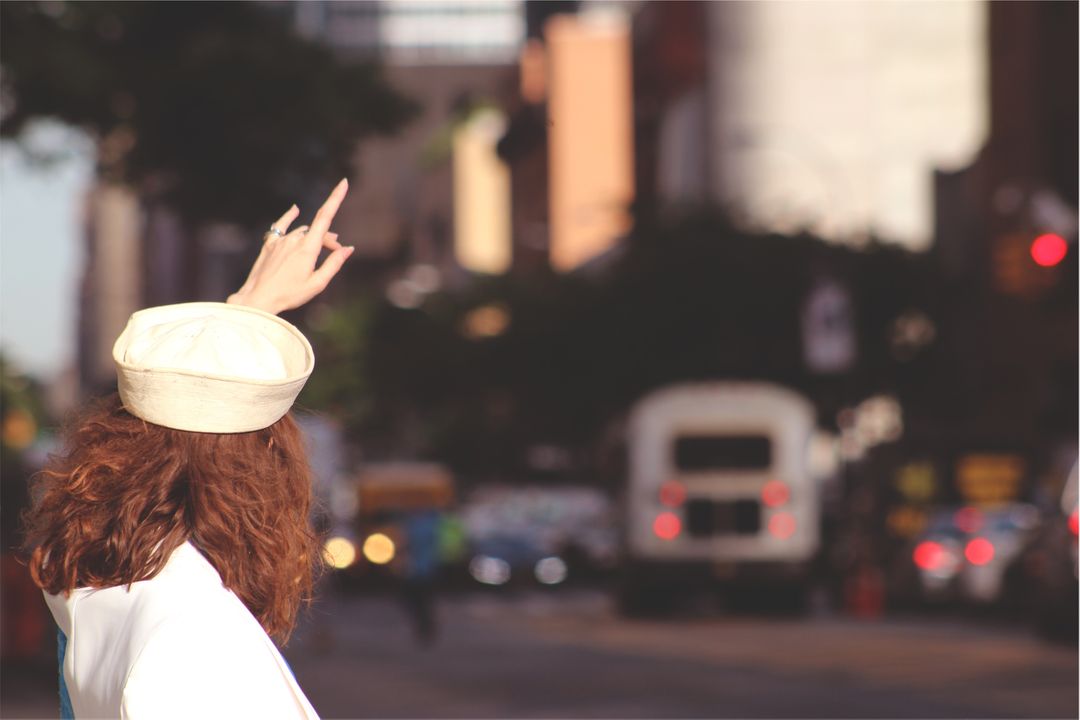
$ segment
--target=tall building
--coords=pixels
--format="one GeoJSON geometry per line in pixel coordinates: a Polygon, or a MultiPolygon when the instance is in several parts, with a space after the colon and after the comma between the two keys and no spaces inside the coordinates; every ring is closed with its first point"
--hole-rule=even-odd
{"type": "Polygon", "coordinates": [[[529,272],[544,266],[567,272],[606,254],[631,227],[630,209],[635,197],[634,107],[631,20],[635,6],[627,3],[583,2],[530,2],[527,29],[529,39],[519,59],[516,89],[503,98],[509,114],[509,124],[498,151],[511,167],[514,270],[529,272]]]}
{"type": "Polygon", "coordinates": [[[629,19],[622,13],[603,9],[571,15],[558,15],[548,20],[544,32],[548,56],[548,125],[550,256],[551,265],[558,270],[571,270],[610,249],[631,226],[629,212],[634,190],[633,151],[633,118],[629,19]]]}
{"type": "Polygon", "coordinates": [[[954,292],[944,321],[942,354],[955,380],[945,401],[952,412],[968,414],[964,421],[990,435],[1018,437],[1035,447],[1065,439],[1075,444],[1077,385],[1077,143],[1078,109],[1076,4],[1051,2],[1005,3],[988,3],[989,137],[975,160],[964,168],[937,173],[935,190],[936,224],[935,261],[954,292]],[[1031,255],[1035,238],[1049,234],[1064,240],[1067,251],[1057,264],[1043,268],[1031,255]]]}
{"type": "Polygon", "coordinates": [[[458,125],[454,132],[452,149],[454,208],[454,253],[459,265],[471,271],[489,274],[502,274],[509,269],[512,259],[511,223],[510,219],[511,197],[509,168],[498,155],[497,144],[505,130],[506,121],[502,112],[494,108],[483,108],[458,125]]]}
{"type": "Polygon", "coordinates": [[[303,0],[292,4],[296,27],[302,34],[324,41],[339,52],[358,57],[376,60],[386,65],[506,65],[516,59],[524,35],[525,21],[524,0],[303,0]]]}
{"type": "Polygon", "coordinates": [[[377,2],[335,2],[308,0],[291,4],[298,31],[325,42],[342,56],[377,60],[387,81],[403,94],[418,101],[420,114],[393,136],[367,140],[357,152],[358,177],[352,178],[350,195],[339,214],[337,226],[357,247],[358,256],[410,265],[437,266],[443,277],[452,281],[462,265],[480,264],[466,269],[492,272],[506,264],[509,249],[490,246],[509,242],[508,234],[482,219],[486,203],[494,202],[501,182],[493,151],[484,154],[481,139],[490,135],[490,122],[476,124],[474,114],[494,105],[512,71],[525,37],[525,4],[520,0],[385,0],[377,2]],[[455,158],[455,151],[469,154],[468,159],[455,158]],[[456,217],[456,212],[470,212],[467,218],[456,217]],[[472,132],[460,132],[467,125],[472,132]]]}
{"type": "Polygon", "coordinates": [[[858,243],[874,237],[920,250],[929,247],[933,235],[933,170],[941,167],[960,168],[970,162],[986,138],[984,32],[986,7],[981,3],[825,2],[780,2],[758,3],[649,3],[637,19],[637,44],[654,48],[677,81],[670,88],[667,72],[640,79],[643,93],[653,101],[638,105],[652,129],[650,141],[659,144],[652,171],[656,199],[664,203],[709,201],[721,206],[748,228],[789,233],[807,231],[830,240],[858,243]]]}
{"type": "Polygon", "coordinates": [[[78,366],[79,384],[83,394],[101,392],[115,384],[115,370],[112,355],[113,342],[119,336],[131,314],[143,306],[145,279],[142,269],[143,255],[143,215],[138,195],[130,188],[101,181],[92,186],[86,198],[84,222],[86,243],[86,259],[81,283],[78,325],[78,366]]]}

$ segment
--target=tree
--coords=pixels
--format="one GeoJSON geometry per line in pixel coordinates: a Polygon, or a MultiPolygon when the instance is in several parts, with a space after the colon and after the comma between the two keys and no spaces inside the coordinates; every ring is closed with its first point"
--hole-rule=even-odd
{"type": "Polygon", "coordinates": [[[372,134],[391,132],[409,118],[415,106],[388,86],[372,64],[339,61],[325,45],[295,35],[280,8],[246,2],[192,3],[122,2],[0,3],[0,81],[4,107],[0,136],[14,139],[36,118],[54,118],[86,130],[99,144],[99,173],[107,180],[126,183],[175,207],[188,224],[225,220],[251,227],[264,223],[268,212],[308,198],[313,187],[352,173],[356,142],[372,134]]]}
{"type": "MultiPolygon", "coordinates": [[[[715,211],[651,222],[640,222],[618,251],[594,267],[566,275],[547,273],[484,279],[460,290],[431,297],[419,311],[382,307],[371,322],[371,353],[365,357],[370,406],[364,438],[398,434],[422,424],[423,451],[469,473],[520,476],[530,447],[555,444],[581,458],[596,458],[611,427],[648,391],[672,383],[709,380],[762,380],[789,386],[807,395],[821,411],[821,425],[829,425],[839,408],[878,393],[896,393],[904,402],[927,389],[920,380],[927,371],[922,352],[909,359],[896,357],[890,338],[897,316],[914,309],[935,316],[937,283],[925,257],[876,244],[862,251],[830,244],[809,236],[789,237],[741,232],[715,211]],[[800,313],[810,287],[822,273],[843,283],[852,294],[859,358],[851,371],[826,378],[812,374],[804,365],[800,313]],[[504,332],[492,337],[470,338],[460,330],[469,312],[484,306],[504,307],[510,321],[504,332]]],[[[598,479],[586,466],[583,478],[598,479]]]]}

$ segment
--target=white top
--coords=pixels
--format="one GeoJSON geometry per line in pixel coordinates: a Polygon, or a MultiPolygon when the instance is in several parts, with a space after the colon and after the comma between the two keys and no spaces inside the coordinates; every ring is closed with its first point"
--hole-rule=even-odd
{"type": "Polygon", "coordinates": [[[193,545],[186,543],[176,549],[160,573],[150,580],[104,589],[80,588],[68,597],[44,594],[57,623],[69,639],[62,669],[76,718],[318,718],[271,639],[239,598],[223,586],[217,571],[193,545]]]}

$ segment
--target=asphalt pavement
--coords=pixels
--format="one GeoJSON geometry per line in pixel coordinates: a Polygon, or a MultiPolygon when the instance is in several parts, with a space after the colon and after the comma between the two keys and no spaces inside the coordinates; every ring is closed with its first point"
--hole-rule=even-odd
{"type": "Polygon", "coordinates": [[[1018,627],[959,619],[860,621],[820,615],[804,618],[741,617],[709,615],[641,621],[619,618],[602,592],[569,592],[506,596],[478,594],[442,598],[438,610],[440,632],[436,643],[426,647],[415,642],[404,607],[389,597],[325,596],[285,652],[303,688],[324,718],[339,718],[1076,718],[1078,714],[1078,662],[1076,648],[1047,644],[1018,627]]]}
{"type": "MultiPolygon", "coordinates": [[[[438,604],[439,633],[434,645],[418,645],[403,607],[393,597],[325,594],[299,627],[285,653],[306,693],[324,718],[1076,718],[1078,714],[1078,649],[1045,643],[1020,626],[961,616],[864,622],[818,613],[804,618],[719,615],[707,612],[655,620],[626,620],[615,614],[605,593],[576,591],[509,595],[479,593],[443,597],[438,604]]],[[[6,665],[0,669],[0,718],[57,717],[55,663],[45,656],[36,665],[6,665]]]]}

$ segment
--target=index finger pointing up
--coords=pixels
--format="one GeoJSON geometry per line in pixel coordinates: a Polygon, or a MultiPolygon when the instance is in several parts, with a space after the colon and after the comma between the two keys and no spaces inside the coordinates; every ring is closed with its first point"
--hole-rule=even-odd
{"type": "Polygon", "coordinates": [[[342,179],[334,189],[317,213],[311,224],[307,237],[310,241],[317,238],[321,244],[323,234],[327,231],[338,209],[348,190],[348,184],[347,179],[342,179]]]}

